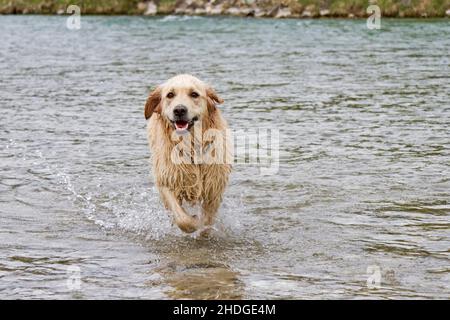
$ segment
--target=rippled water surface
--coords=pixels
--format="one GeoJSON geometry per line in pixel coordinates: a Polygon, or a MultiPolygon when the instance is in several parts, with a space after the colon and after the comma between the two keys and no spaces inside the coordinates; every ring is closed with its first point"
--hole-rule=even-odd
{"type": "Polygon", "coordinates": [[[198,18],[82,17],[81,31],[69,31],[64,17],[30,16],[2,16],[0,51],[0,298],[420,298],[450,298],[450,219],[450,23],[446,20],[382,20],[382,30],[367,30],[364,20],[267,20],[220,18],[198,18]],[[220,213],[220,218],[211,239],[201,239],[185,235],[172,225],[158,198],[149,169],[143,107],[149,88],[178,73],[189,72],[213,84],[225,101],[221,109],[234,129],[278,128],[281,133],[278,174],[261,176],[255,165],[236,165],[220,213]],[[368,270],[376,275],[380,270],[380,288],[367,288],[368,270]],[[82,283],[70,279],[79,269],[82,283]]]}

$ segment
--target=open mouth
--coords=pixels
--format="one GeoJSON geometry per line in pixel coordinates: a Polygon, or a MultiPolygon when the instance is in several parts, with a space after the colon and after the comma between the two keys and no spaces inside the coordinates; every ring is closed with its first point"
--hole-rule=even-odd
{"type": "Polygon", "coordinates": [[[198,120],[198,117],[194,117],[191,121],[183,120],[179,120],[171,121],[175,128],[177,132],[183,132],[189,130],[194,124],[194,122],[198,120]]]}
{"type": "Polygon", "coordinates": [[[174,123],[175,125],[176,130],[184,130],[188,129],[189,125],[189,122],[187,121],[180,120],[182,121],[177,121],[174,123]]]}

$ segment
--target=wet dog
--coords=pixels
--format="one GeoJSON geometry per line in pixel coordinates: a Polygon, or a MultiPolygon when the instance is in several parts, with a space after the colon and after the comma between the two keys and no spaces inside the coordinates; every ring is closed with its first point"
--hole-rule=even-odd
{"type": "Polygon", "coordinates": [[[145,105],[145,118],[149,119],[147,129],[149,144],[152,155],[152,169],[156,184],[165,207],[173,213],[173,220],[183,232],[191,233],[203,227],[205,234],[214,221],[226,188],[231,170],[231,153],[230,140],[227,133],[227,124],[217,106],[223,102],[212,87],[190,75],[178,75],[168,80],[154,89],[150,94],[145,105]],[[201,204],[201,215],[191,216],[182,208],[183,201],[193,204],[201,204]]]}

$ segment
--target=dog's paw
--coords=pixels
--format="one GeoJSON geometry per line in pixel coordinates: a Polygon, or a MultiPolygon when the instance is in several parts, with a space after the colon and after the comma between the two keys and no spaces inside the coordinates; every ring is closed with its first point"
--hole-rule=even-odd
{"type": "Polygon", "coordinates": [[[188,233],[192,233],[196,231],[197,231],[197,227],[196,225],[188,224],[178,224],[178,226],[183,232],[188,233]]]}
{"type": "Polygon", "coordinates": [[[214,228],[210,226],[208,226],[204,227],[201,231],[200,229],[199,236],[203,238],[208,238],[212,237],[212,232],[214,229],[214,228]]]}
{"type": "Polygon", "coordinates": [[[186,216],[182,219],[180,219],[176,220],[176,223],[181,230],[186,233],[192,233],[198,230],[200,226],[200,224],[199,220],[194,218],[190,216],[186,216]]]}

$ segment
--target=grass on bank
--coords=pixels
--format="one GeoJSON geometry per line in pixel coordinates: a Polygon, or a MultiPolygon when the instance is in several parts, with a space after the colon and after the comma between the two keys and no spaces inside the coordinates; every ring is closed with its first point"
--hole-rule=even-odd
{"type": "Polygon", "coordinates": [[[445,16],[446,9],[450,9],[450,0],[375,0],[370,2],[367,0],[296,0],[305,8],[309,6],[317,15],[319,10],[327,8],[332,16],[347,16],[350,12],[358,16],[365,16],[367,7],[372,3],[378,5],[382,11],[382,15],[392,17],[400,16],[411,17],[419,17],[425,14],[429,16],[445,16]]]}
{"type": "Polygon", "coordinates": [[[107,14],[129,14],[138,13],[137,6],[139,0],[0,0],[0,8],[3,7],[14,7],[17,12],[23,12],[25,9],[25,13],[54,13],[59,10],[65,10],[68,5],[78,5],[81,9],[81,13],[88,14],[88,13],[107,14]]]}

